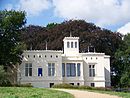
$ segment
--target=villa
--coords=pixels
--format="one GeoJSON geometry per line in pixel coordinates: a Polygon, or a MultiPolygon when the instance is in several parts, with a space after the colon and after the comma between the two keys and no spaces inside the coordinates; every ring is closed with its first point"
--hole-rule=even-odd
{"type": "Polygon", "coordinates": [[[22,84],[30,83],[35,87],[41,87],[48,88],[53,86],[54,84],[67,83],[74,85],[86,85],[94,87],[106,87],[111,86],[110,73],[110,57],[109,55],[105,55],[105,53],[88,52],[84,53],[80,53],[79,50],[79,37],[73,37],[69,36],[71,37],[65,37],[63,40],[64,44],[63,51],[49,50],[28,50],[24,51],[23,55],[23,59],[21,64],[20,64],[18,68],[19,70],[17,74],[18,79],[17,81],[22,84]]]}

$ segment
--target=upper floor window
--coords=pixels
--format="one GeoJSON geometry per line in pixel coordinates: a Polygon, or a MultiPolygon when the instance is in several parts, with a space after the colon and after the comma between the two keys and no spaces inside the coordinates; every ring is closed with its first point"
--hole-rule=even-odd
{"type": "Polygon", "coordinates": [[[77,48],[77,42],[75,42],[75,48],[77,48]]]}
{"type": "Polygon", "coordinates": [[[32,63],[25,63],[25,76],[32,76],[32,63]]]}
{"type": "Polygon", "coordinates": [[[95,77],[95,65],[89,65],[89,76],[91,77],[95,77]]]}
{"type": "Polygon", "coordinates": [[[71,42],[71,48],[73,48],[73,42],[71,42]]]}
{"type": "Polygon", "coordinates": [[[48,76],[54,76],[55,74],[55,63],[48,63],[48,76]]]}
{"type": "Polygon", "coordinates": [[[70,43],[68,41],[67,43],[67,48],[71,47],[70,46],[70,43]]]}
{"type": "Polygon", "coordinates": [[[42,76],[42,68],[38,68],[38,76],[42,76]]]}
{"type": "Polygon", "coordinates": [[[41,55],[39,55],[39,58],[41,58],[41,55]]]}

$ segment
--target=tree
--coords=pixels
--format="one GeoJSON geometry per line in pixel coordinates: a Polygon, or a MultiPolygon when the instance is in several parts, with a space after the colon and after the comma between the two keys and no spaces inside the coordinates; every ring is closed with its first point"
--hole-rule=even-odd
{"type": "Polygon", "coordinates": [[[0,86],[9,86],[10,84],[10,83],[7,78],[7,73],[5,71],[3,66],[1,64],[0,66],[0,86]]]}
{"type": "Polygon", "coordinates": [[[116,58],[115,63],[115,71],[116,69],[115,73],[116,81],[118,83],[115,83],[121,87],[123,87],[130,86],[130,71],[129,73],[130,69],[130,34],[128,34],[124,36],[123,43],[119,45],[121,46],[119,48],[116,52],[115,55],[115,60],[116,58]]]}
{"type": "Polygon", "coordinates": [[[10,10],[12,11],[3,10],[5,11],[0,11],[0,65],[4,65],[4,67],[7,66],[15,64],[21,61],[21,57],[23,45],[20,39],[20,32],[26,22],[25,13],[25,12],[20,11],[16,11],[10,10]]]}

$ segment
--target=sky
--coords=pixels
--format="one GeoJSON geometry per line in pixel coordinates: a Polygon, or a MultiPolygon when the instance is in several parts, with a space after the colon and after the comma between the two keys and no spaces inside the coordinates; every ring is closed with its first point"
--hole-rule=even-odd
{"type": "Polygon", "coordinates": [[[5,9],[9,10],[13,9],[12,10],[24,11],[26,12],[27,24],[25,25],[34,25],[45,26],[49,23],[55,22],[56,23],[60,23],[66,20],[75,19],[82,19],[86,21],[87,22],[93,23],[99,27],[108,29],[112,31],[117,31],[125,35],[126,34],[129,32],[130,32],[130,0],[0,0],[0,10],[5,10],[5,9]]]}

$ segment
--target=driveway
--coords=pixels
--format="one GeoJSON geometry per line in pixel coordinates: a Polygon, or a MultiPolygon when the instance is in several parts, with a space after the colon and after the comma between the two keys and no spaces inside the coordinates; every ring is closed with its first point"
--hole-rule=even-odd
{"type": "Polygon", "coordinates": [[[103,94],[94,92],[91,92],[79,90],[75,90],[63,89],[55,89],[58,90],[70,93],[70,94],[74,95],[75,98],[122,98],[117,96],[107,94],[103,94]]]}

